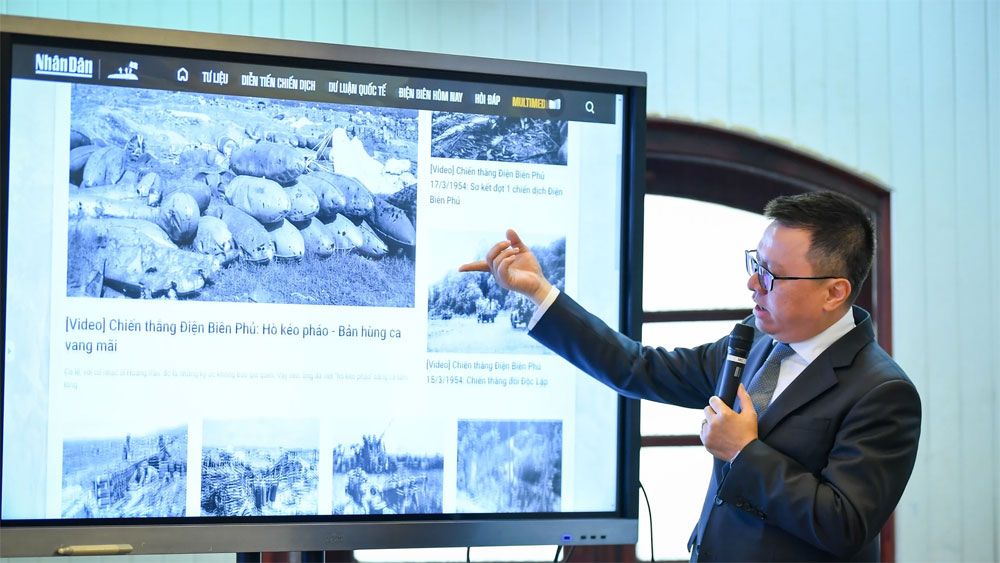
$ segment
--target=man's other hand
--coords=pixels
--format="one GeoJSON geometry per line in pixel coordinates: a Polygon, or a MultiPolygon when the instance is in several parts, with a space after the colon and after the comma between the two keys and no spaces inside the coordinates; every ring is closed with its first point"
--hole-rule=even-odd
{"type": "Polygon", "coordinates": [[[487,253],[486,259],[466,264],[459,267],[460,272],[478,271],[491,273],[499,285],[503,288],[523,294],[530,298],[536,305],[540,305],[550,291],[552,286],[545,278],[536,257],[511,228],[506,231],[507,240],[496,243],[487,253]]]}
{"type": "Polygon", "coordinates": [[[701,441],[712,455],[724,461],[731,462],[745,446],[758,437],[757,413],[754,409],[752,400],[741,383],[736,394],[741,404],[741,412],[737,413],[731,409],[718,397],[714,396],[710,398],[709,405],[704,408],[705,417],[700,433],[701,441]]]}

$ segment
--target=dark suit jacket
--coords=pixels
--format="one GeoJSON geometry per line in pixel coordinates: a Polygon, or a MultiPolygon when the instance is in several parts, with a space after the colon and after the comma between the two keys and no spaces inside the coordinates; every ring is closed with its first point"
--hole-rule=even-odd
{"type": "MultiPolygon", "coordinates": [[[[732,465],[716,459],[704,506],[689,546],[698,560],[753,561],[779,560],[810,561],[839,560],[878,561],[878,535],[901,496],[914,465],[920,429],[921,408],[916,389],[898,365],[875,343],[870,314],[856,306],[853,311],[856,327],[820,355],[769,406],[759,421],[759,437],[742,450],[732,465]]],[[[728,337],[700,347],[674,350],[646,347],[613,330],[562,293],[530,332],[534,338],[587,373],[627,396],[660,401],[691,408],[703,408],[717,391],[719,375],[725,359],[728,337]]],[[[745,373],[755,373],[770,350],[771,338],[758,331],[749,355],[745,373]]]]}

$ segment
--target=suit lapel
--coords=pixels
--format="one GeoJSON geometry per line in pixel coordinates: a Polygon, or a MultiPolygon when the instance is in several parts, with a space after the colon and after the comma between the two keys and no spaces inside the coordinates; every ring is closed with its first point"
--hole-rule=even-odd
{"type": "Polygon", "coordinates": [[[824,361],[825,352],[808,366],[773,402],[765,411],[758,424],[758,435],[763,440],[778,422],[837,383],[837,378],[832,367],[828,361],[824,361]]]}
{"type": "Polygon", "coordinates": [[[869,315],[861,309],[854,307],[854,313],[856,326],[817,357],[771,404],[760,419],[758,426],[758,435],[762,440],[784,418],[835,385],[839,381],[834,369],[851,365],[858,352],[875,338],[869,315]]]}

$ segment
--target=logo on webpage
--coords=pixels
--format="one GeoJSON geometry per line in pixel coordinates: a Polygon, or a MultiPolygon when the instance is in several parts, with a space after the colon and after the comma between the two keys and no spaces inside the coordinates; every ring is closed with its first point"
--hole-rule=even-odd
{"type": "Polygon", "coordinates": [[[138,80],[138,76],[134,72],[139,69],[139,64],[135,61],[130,61],[125,67],[118,67],[117,72],[106,75],[109,80],[138,80]]]}
{"type": "Polygon", "coordinates": [[[39,53],[35,55],[35,75],[41,75],[58,76],[78,78],[93,78],[94,64],[93,60],[81,57],[72,56],[66,57],[58,55],[54,55],[39,53]]]}

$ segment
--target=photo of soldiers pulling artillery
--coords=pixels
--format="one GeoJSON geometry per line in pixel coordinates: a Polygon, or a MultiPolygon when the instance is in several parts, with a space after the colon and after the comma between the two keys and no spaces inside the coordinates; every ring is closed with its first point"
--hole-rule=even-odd
{"type": "Polygon", "coordinates": [[[66,440],[63,445],[62,518],[108,518],[185,516],[186,512],[187,426],[138,436],[127,434],[122,438],[66,440]]]}

